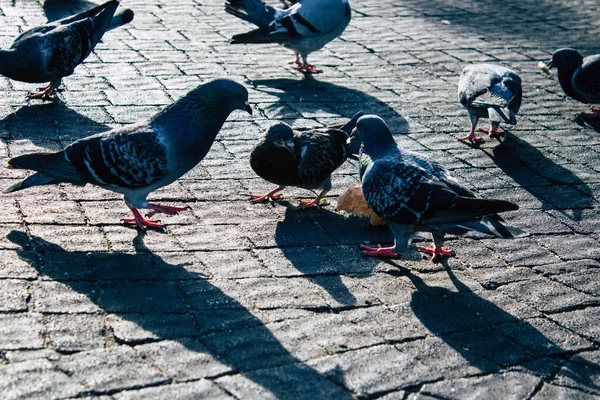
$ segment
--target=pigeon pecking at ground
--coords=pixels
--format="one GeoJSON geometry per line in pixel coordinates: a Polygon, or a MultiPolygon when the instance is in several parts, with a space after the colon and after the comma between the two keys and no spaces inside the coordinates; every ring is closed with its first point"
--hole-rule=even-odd
{"type": "Polygon", "coordinates": [[[484,140],[475,136],[475,129],[479,118],[490,118],[490,130],[480,129],[480,131],[488,133],[490,137],[505,137],[505,130],[497,130],[501,122],[516,125],[516,115],[521,105],[522,95],[521,79],[515,71],[502,66],[484,63],[468,65],[462,71],[458,85],[459,102],[468,110],[471,124],[470,133],[458,139],[462,141],[469,141],[474,144],[480,143],[484,140]]]}
{"type": "Polygon", "coordinates": [[[62,78],[71,75],[76,67],[83,62],[100,40],[105,32],[130,22],[133,18],[133,13],[129,8],[114,14],[119,4],[118,0],[113,0],[78,14],[28,30],[17,37],[10,48],[6,50],[0,50],[0,74],[18,81],[33,83],[40,83],[49,82],[40,92],[29,94],[30,98],[47,99],[60,86],[62,78]]]}
{"type": "Polygon", "coordinates": [[[419,247],[419,250],[432,255],[435,262],[442,256],[455,254],[454,252],[443,248],[445,233],[462,234],[468,231],[476,231],[504,238],[515,238],[524,237],[528,234],[503,222],[496,213],[519,209],[516,204],[501,200],[475,198],[473,193],[459,182],[444,168],[434,161],[414,153],[398,148],[387,125],[379,116],[367,115],[358,120],[355,131],[360,131],[363,141],[359,158],[359,170],[364,196],[371,209],[380,217],[388,223],[395,239],[394,247],[369,247],[362,244],[363,255],[393,257],[406,250],[411,236],[415,231],[424,231],[433,233],[433,248],[419,247]]]}
{"type": "Polygon", "coordinates": [[[240,84],[228,79],[217,79],[196,88],[149,120],[114,129],[78,140],[59,152],[21,155],[8,161],[8,168],[30,169],[38,172],[4,190],[8,193],[34,186],[66,182],[81,186],[90,183],[124,195],[124,201],[135,217],[122,220],[126,223],[135,223],[140,228],[162,228],[160,221],[144,219],[137,208],[150,209],[152,213],[174,214],[187,208],[163,206],[146,201],[147,195],[156,189],[171,183],[192,169],[205,157],[227,117],[234,109],[244,110],[252,114],[248,101],[248,91],[240,84]]]}
{"type": "Polygon", "coordinates": [[[253,149],[250,156],[250,163],[252,168],[258,175],[266,180],[279,186],[273,190],[263,195],[249,195],[254,203],[266,201],[274,201],[282,196],[277,193],[287,186],[293,186],[311,190],[321,190],[316,199],[312,200],[300,200],[300,208],[319,206],[321,199],[331,188],[331,175],[354,151],[355,142],[350,139],[350,134],[362,112],[358,112],[347,124],[326,128],[315,128],[294,131],[290,126],[282,122],[272,125],[253,149]]]}
{"type": "Polygon", "coordinates": [[[305,0],[286,6],[286,9],[277,9],[266,4],[260,0],[226,0],[225,11],[230,14],[258,26],[258,28],[249,32],[232,36],[231,44],[246,43],[278,43],[294,51],[297,59],[289,64],[296,64],[299,70],[309,74],[323,72],[307,62],[308,54],[321,48],[342,34],[351,19],[351,8],[347,0],[305,0]]]}
{"type": "MultiPolygon", "coordinates": [[[[596,104],[600,103],[600,54],[589,56],[584,58],[578,51],[568,48],[563,48],[554,52],[551,60],[545,65],[548,70],[554,67],[558,70],[558,79],[561,86],[566,95],[581,102],[596,104]]],[[[600,108],[593,108],[591,113],[581,113],[579,117],[586,118],[600,118],[600,108]]]]}

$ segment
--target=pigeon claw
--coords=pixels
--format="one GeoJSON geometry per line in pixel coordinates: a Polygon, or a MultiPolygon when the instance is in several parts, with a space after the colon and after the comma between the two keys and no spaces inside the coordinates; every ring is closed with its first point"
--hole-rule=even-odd
{"type": "Polygon", "coordinates": [[[457,138],[459,139],[457,140],[464,142],[468,141],[472,143],[470,144],[477,145],[478,145],[485,142],[483,138],[476,137],[473,135],[468,135],[466,136],[457,138]]]}
{"type": "Polygon", "coordinates": [[[251,203],[255,204],[267,201],[271,203],[273,203],[277,200],[281,199],[283,196],[282,194],[268,193],[264,195],[257,195],[251,194],[247,195],[251,198],[251,203]]]}
{"type": "Polygon", "coordinates": [[[299,200],[299,208],[302,209],[306,209],[314,207],[320,208],[320,200],[319,202],[316,198],[315,200],[299,200]]]}
{"type": "Polygon", "coordinates": [[[495,130],[489,129],[479,128],[479,131],[483,132],[488,134],[490,138],[499,137],[506,137],[506,131],[501,129],[499,130],[495,130]]]}
{"type": "Polygon", "coordinates": [[[600,119],[600,107],[594,107],[591,109],[591,113],[588,113],[584,112],[580,113],[578,117],[585,120],[596,119],[600,119]]]}
{"type": "Polygon", "coordinates": [[[190,207],[188,206],[183,207],[165,206],[157,204],[154,204],[150,203],[148,208],[151,210],[150,215],[153,215],[157,213],[163,213],[169,215],[175,215],[179,213],[180,212],[190,209],[190,207]]]}
{"type": "Polygon", "coordinates": [[[419,251],[427,254],[432,255],[432,261],[435,263],[441,261],[442,256],[455,256],[456,252],[453,250],[448,250],[441,247],[439,247],[433,246],[432,248],[421,246],[419,246],[418,249],[419,251]]]}
{"type": "Polygon", "coordinates": [[[159,220],[152,220],[144,218],[138,210],[134,208],[130,208],[134,216],[133,218],[125,218],[120,221],[124,224],[135,224],[139,229],[144,230],[147,228],[162,229],[165,227],[159,220]]]}
{"type": "Polygon", "coordinates": [[[43,90],[43,91],[35,93],[31,93],[27,96],[29,100],[30,99],[37,99],[49,101],[51,99],[50,95],[55,91],[51,90],[53,89],[47,88],[43,90]]]}
{"type": "Polygon", "coordinates": [[[363,250],[362,253],[363,256],[386,257],[394,258],[399,256],[398,254],[392,251],[393,247],[381,247],[379,244],[378,247],[371,247],[364,245],[360,245],[360,249],[363,250]]]}

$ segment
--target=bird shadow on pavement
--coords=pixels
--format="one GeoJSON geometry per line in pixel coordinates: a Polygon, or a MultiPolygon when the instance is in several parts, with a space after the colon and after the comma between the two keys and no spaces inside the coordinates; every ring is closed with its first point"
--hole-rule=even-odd
{"type": "Polygon", "coordinates": [[[49,22],[51,22],[73,15],[77,14],[88,9],[90,9],[100,4],[85,0],[45,0],[43,4],[43,9],[49,22]]]}
{"type": "Polygon", "coordinates": [[[343,281],[343,275],[363,277],[370,275],[377,264],[379,260],[356,258],[358,244],[362,243],[367,240],[380,240],[384,242],[394,241],[387,227],[368,227],[368,220],[352,216],[347,217],[323,208],[302,210],[286,201],[280,201],[277,206],[285,206],[286,210],[284,219],[277,223],[275,233],[275,242],[292,267],[297,270],[327,291],[330,296],[343,306],[356,305],[357,299],[343,281]]]}
{"type": "MultiPolygon", "coordinates": [[[[189,271],[185,263],[169,263],[159,256],[150,252],[144,243],[145,233],[141,232],[134,238],[135,253],[111,252],[83,252],[69,251],[40,237],[30,237],[24,232],[13,230],[8,235],[9,240],[20,247],[17,253],[43,276],[66,285],[72,290],[84,295],[107,313],[108,329],[116,335],[117,341],[133,346],[174,340],[178,344],[182,366],[168,365],[186,375],[184,380],[195,380],[211,376],[234,374],[239,371],[243,376],[281,399],[320,398],[351,399],[350,395],[335,383],[291,354],[264,323],[238,301],[197,273],[189,271]],[[124,322],[131,327],[121,331],[115,320],[124,322]]],[[[160,357],[173,348],[162,350],[147,358],[160,357]]],[[[138,349],[141,357],[144,350],[138,349]]]]}
{"type": "Polygon", "coordinates": [[[296,80],[285,78],[271,79],[255,80],[251,81],[255,91],[264,93],[265,95],[278,97],[279,101],[263,109],[269,118],[284,118],[294,119],[330,116],[335,118],[337,113],[350,119],[357,111],[362,111],[366,114],[375,114],[384,119],[392,131],[398,133],[409,133],[409,122],[386,103],[359,90],[353,89],[327,82],[311,79],[296,80]]]}
{"type": "Polygon", "coordinates": [[[580,221],[582,217],[582,209],[592,208],[595,202],[593,192],[589,186],[566,166],[560,165],[544,155],[541,151],[524,140],[508,132],[506,138],[497,146],[493,148],[491,158],[503,172],[522,188],[526,190],[542,202],[542,208],[547,208],[555,209],[574,221],[580,221]],[[518,161],[518,167],[514,160],[518,161]]]}
{"type": "Polygon", "coordinates": [[[474,292],[459,280],[445,261],[442,263],[456,291],[443,287],[428,285],[424,280],[396,262],[387,259],[388,264],[398,268],[386,271],[390,275],[407,277],[415,287],[410,303],[411,309],[423,326],[457,352],[472,366],[484,373],[491,373],[502,369],[521,370],[542,378],[549,383],[555,379],[571,380],[580,386],[599,392],[600,387],[597,383],[600,376],[600,365],[573,354],[574,349],[564,348],[556,342],[562,339],[570,345],[580,340],[575,346],[594,348],[595,345],[583,338],[571,339],[573,333],[533,311],[531,316],[526,318],[518,318],[505,311],[493,302],[503,302],[502,295],[494,291],[474,292]],[[489,296],[489,300],[481,295],[489,296]]]}
{"type": "Polygon", "coordinates": [[[97,122],[78,112],[66,106],[64,102],[57,98],[53,101],[48,103],[34,104],[22,107],[0,120],[0,126],[8,135],[9,139],[16,140],[29,140],[35,145],[53,151],[61,150],[65,146],[74,141],[90,135],[106,131],[112,128],[104,124],[97,122]]]}

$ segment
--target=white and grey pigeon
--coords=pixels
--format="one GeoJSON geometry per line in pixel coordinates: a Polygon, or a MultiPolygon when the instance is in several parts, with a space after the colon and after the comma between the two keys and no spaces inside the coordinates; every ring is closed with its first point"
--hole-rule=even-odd
{"type": "Polygon", "coordinates": [[[468,65],[463,69],[458,85],[458,94],[460,103],[469,111],[471,126],[469,134],[458,139],[462,141],[469,141],[474,144],[480,143],[484,140],[475,136],[475,130],[479,118],[490,118],[490,130],[480,129],[480,131],[488,133],[490,137],[505,137],[505,130],[497,130],[501,122],[516,125],[516,115],[520,108],[522,97],[521,79],[515,71],[500,65],[483,63],[468,65]]]}
{"type": "Polygon", "coordinates": [[[454,252],[443,248],[445,233],[462,234],[468,231],[476,231],[502,238],[517,238],[529,235],[515,227],[508,226],[496,213],[519,209],[516,204],[501,200],[475,198],[473,193],[453,177],[450,172],[431,159],[402,149],[397,146],[387,125],[379,116],[367,115],[358,120],[355,131],[359,131],[363,139],[359,160],[359,170],[364,196],[369,206],[379,217],[388,222],[395,239],[394,247],[375,247],[361,246],[364,256],[375,256],[394,257],[406,250],[411,236],[416,231],[432,232],[434,244],[432,248],[419,247],[420,251],[431,254],[436,262],[441,256],[454,254],[454,252]]]}
{"type": "MultiPolygon", "coordinates": [[[[600,104],[600,54],[588,56],[584,58],[578,51],[570,48],[563,48],[554,52],[551,60],[546,65],[547,69],[557,68],[559,82],[565,94],[570,97],[581,102],[589,104],[600,104]]],[[[594,107],[591,113],[581,113],[579,117],[588,118],[600,118],[600,108],[594,107]]]]}
{"type": "Polygon", "coordinates": [[[33,83],[40,83],[49,82],[40,92],[29,94],[30,98],[48,99],[51,94],[60,86],[62,78],[71,75],[76,67],[85,60],[100,40],[106,31],[116,28],[129,22],[133,19],[133,13],[129,8],[114,14],[119,4],[118,0],[112,0],[84,12],[28,30],[17,37],[10,48],[5,50],[0,50],[0,74],[18,81],[33,83]]]}
{"type": "Polygon", "coordinates": [[[146,198],[149,193],[173,182],[196,166],[206,155],[225,121],[231,112],[238,109],[253,114],[248,102],[248,91],[240,84],[228,79],[217,79],[198,87],[148,120],[94,135],[78,140],[59,152],[29,154],[12,158],[8,163],[8,168],[31,169],[36,173],[6,189],[5,192],[13,192],[35,186],[66,182],[82,186],[89,183],[124,195],[124,201],[135,217],[126,219],[124,223],[134,223],[142,229],[146,227],[162,228],[159,221],[145,219],[139,212],[139,208],[150,209],[152,213],[174,214],[187,208],[172,207],[149,203],[146,198]]]}
{"type": "Polygon", "coordinates": [[[358,152],[355,142],[351,140],[350,135],[358,119],[364,113],[358,112],[350,121],[343,125],[338,125],[326,128],[313,128],[293,130],[290,126],[282,122],[270,126],[261,139],[252,150],[250,157],[251,168],[261,177],[270,182],[279,186],[264,195],[250,195],[253,203],[265,201],[274,201],[282,196],[278,193],[287,186],[291,186],[320,191],[315,200],[300,200],[300,208],[318,207],[323,196],[332,188],[331,179],[331,174],[346,161],[348,156],[358,152]]]}
{"type": "Polygon", "coordinates": [[[230,14],[258,26],[258,28],[249,32],[232,36],[231,44],[246,43],[279,43],[295,52],[297,58],[289,64],[297,64],[298,70],[308,73],[319,73],[323,71],[315,68],[307,60],[308,54],[321,48],[334,39],[340,36],[347,26],[351,18],[351,8],[347,0],[301,0],[297,3],[291,4],[285,9],[278,9],[268,5],[260,0],[226,0],[225,11],[230,14]]]}

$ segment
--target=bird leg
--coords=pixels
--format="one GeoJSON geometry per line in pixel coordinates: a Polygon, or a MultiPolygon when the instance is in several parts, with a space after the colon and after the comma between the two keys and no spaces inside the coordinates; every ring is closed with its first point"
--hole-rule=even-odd
{"type": "Polygon", "coordinates": [[[274,201],[280,199],[282,196],[282,194],[275,194],[278,192],[284,189],[286,187],[282,186],[278,186],[278,187],[271,191],[263,195],[259,195],[249,194],[249,196],[252,200],[250,201],[255,204],[256,203],[267,201],[274,203],[274,201]]]}
{"type": "Polygon", "coordinates": [[[311,201],[312,200],[299,200],[299,208],[301,209],[305,209],[313,207],[319,207],[320,205],[320,201],[327,191],[328,190],[323,190],[317,197],[317,198],[311,201]]]}
{"type": "Polygon", "coordinates": [[[394,247],[381,247],[379,244],[378,247],[371,247],[364,245],[360,245],[360,249],[363,250],[362,253],[363,256],[389,257],[398,257],[398,254],[392,251],[394,247]]]}
{"type": "Polygon", "coordinates": [[[489,129],[479,128],[479,131],[486,133],[488,133],[488,134],[490,138],[499,137],[505,137],[506,135],[506,131],[502,129],[489,129]]]}
{"type": "Polygon", "coordinates": [[[295,53],[296,57],[296,59],[289,62],[289,64],[295,64],[300,67],[303,63],[300,58],[300,54],[299,53],[295,53]]]}
{"type": "Polygon", "coordinates": [[[308,63],[309,62],[304,62],[300,64],[299,63],[297,69],[302,72],[309,74],[316,74],[321,73],[324,71],[321,69],[315,69],[313,65],[308,63]]]}
{"type": "Polygon", "coordinates": [[[29,99],[33,99],[50,100],[50,94],[51,96],[54,92],[60,85],[61,81],[59,79],[57,82],[53,81],[49,82],[45,87],[39,88],[40,92],[34,93],[30,93],[28,96],[29,99]]]}
{"type": "Polygon", "coordinates": [[[152,228],[161,229],[165,226],[157,220],[153,220],[145,219],[141,214],[136,208],[129,207],[132,212],[134,216],[133,218],[126,218],[122,220],[122,223],[127,224],[133,223],[137,225],[140,229],[144,230],[148,227],[152,228]]]}
{"type": "Polygon", "coordinates": [[[152,211],[149,212],[147,216],[150,216],[154,215],[158,213],[163,213],[169,215],[175,215],[180,212],[186,210],[190,208],[189,206],[183,207],[165,206],[157,204],[149,203],[149,204],[148,208],[152,211]]]}
{"type": "Polygon", "coordinates": [[[419,246],[418,249],[421,252],[426,253],[433,256],[432,259],[433,262],[438,262],[441,258],[443,256],[455,256],[456,254],[454,250],[447,250],[443,248],[440,245],[439,247],[434,244],[431,248],[422,246],[419,246]]]}
{"type": "Polygon", "coordinates": [[[471,142],[471,144],[476,145],[477,145],[484,142],[484,140],[475,136],[475,130],[478,120],[476,116],[472,115],[471,116],[471,126],[469,134],[465,136],[461,137],[458,138],[459,141],[463,141],[463,142],[467,141],[471,142]]]}

